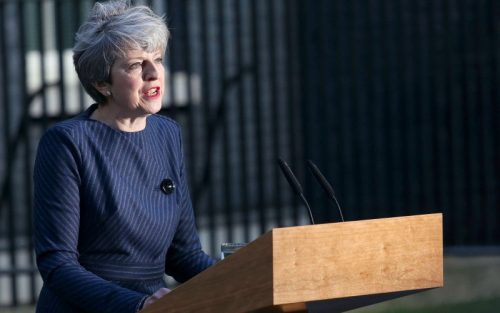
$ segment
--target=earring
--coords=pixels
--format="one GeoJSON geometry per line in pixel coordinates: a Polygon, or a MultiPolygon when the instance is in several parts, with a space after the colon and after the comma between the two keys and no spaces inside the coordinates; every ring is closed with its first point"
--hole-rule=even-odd
{"type": "Polygon", "coordinates": [[[111,91],[107,90],[106,92],[106,96],[109,96],[107,97],[111,96],[112,92],[111,94],[111,91]]]}

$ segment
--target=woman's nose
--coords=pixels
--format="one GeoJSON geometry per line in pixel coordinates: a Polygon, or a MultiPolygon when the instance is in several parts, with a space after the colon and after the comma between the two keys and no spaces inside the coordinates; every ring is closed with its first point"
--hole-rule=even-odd
{"type": "Polygon", "coordinates": [[[161,64],[152,63],[148,62],[145,67],[144,72],[144,80],[148,81],[157,80],[158,78],[161,65],[161,64]]]}

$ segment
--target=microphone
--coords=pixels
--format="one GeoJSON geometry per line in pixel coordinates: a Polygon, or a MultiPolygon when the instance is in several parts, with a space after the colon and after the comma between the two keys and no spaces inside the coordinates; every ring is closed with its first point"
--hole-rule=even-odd
{"type": "Polygon", "coordinates": [[[302,187],[297,179],[288,165],[283,159],[279,158],[278,159],[278,163],[280,167],[288,182],[296,194],[297,195],[299,196],[303,203],[306,207],[307,208],[311,224],[315,224],[311,209],[303,193],[302,187]]]}
{"type": "Polygon", "coordinates": [[[322,174],[315,164],[310,160],[308,160],[307,163],[310,170],[313,174],[323,189],[327,196],[335,205],[338,209],[342,222],[344,222],[344,219],[341,208],[337,199],[334,192],[333,188],[330,184],[322,174]]]}

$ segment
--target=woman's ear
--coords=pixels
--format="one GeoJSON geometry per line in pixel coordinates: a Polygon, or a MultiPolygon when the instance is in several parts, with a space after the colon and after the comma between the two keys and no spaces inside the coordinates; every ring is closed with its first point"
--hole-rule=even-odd
{"type": "Polygon", "coordinates": [[[112,95],[111,90],[111,86],[109,83],[105,82],[98,82],[93,84],[94,86],[100,93],[106,97],[108,97],[112,95]]]}

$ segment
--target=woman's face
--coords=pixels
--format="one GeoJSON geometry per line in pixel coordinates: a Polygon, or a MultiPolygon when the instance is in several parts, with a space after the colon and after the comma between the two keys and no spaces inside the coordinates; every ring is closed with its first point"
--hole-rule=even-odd
{"type": "Polygon", "coordinates": [[[106,105],[110,105],[114,110],[118,110],[120,115],[124,115],[132,117],[137,117],[156,113],[161,109],[164,84],[164,76],[163,55],[160,51],[154,52],[148,52],[141,50],[130,50],[124,58],[120,58],[116,60],[111,68],[111,83],[108,87],[111,94],[106,105]]]}

